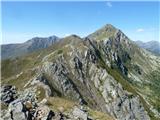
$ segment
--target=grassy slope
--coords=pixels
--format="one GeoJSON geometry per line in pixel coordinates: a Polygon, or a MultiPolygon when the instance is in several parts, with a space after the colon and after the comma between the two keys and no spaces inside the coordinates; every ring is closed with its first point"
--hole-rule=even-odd
{"type": "MultiPolygon", "coordinates": [[[[72,110],[74,106],[79,106],[78,103],[77,103],[73,101],[57,97],[52,98],[53,97],[48,98],[47,103],[46,103],[49,107],[55,111],[55,110],[57,111],[61,111],[63,107],[63,112],[70,112],[71,110],[71,108],[72,110]]],[[[105,113],[94,110],[87,107],[87,109],[89,116],[90,116],[97,120],[99,119],[100,120],[114,120],[112,117],[105,113]]]]}

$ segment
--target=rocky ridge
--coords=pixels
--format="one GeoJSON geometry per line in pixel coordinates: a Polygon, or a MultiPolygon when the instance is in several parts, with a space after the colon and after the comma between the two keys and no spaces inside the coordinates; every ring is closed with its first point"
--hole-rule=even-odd
{"type": "MultiPolygon", "coordinates": [[[[87,106],[110,115],[113,119],[126,120],[131,120],[136,119],[141,120],[158,119],[159,114],[158,110],[154,108],[152,102],[150,102],[153,98],[149,97],[149,92],[142,91],[140,86],[142,85],[146,88],[148,88],[147,83],[151,81],[151,77],[146,77],[146,75],[150,74],[151,70],[153,71],[157,70],[160,63],[160,58],[156,56],[152,55],[146,51],[142,50],[131,41],[122,32],[111,25],[106,25],[101,29],[83,39],[75,35],[72,35],[65,38],[51,47],[37,54],[39,62],[35,69],[32,65],[33,75],[21,87],[25,87],[22,89],[37,87],[36,90],[40,86],[42,87],[45,94],[41,95],[40,101],[43,101],[43,98],[48,98],[52,96],[56,97],[56,96],[71,100],[76,101],[83,106],[87,106]],[[149,109],[151,105],[154,109],[149,109]],[[149,59],[146,62],[145,59],[149,59]],[[137,75],[137,78],[133,77],[137,75]],[[43,55],[42,53],[46,53],[43,55]]],[[[2,78],[9,82],[11,78],[5,79],[5,76],[2,78]]],[[[75,111],[79,111],[76,107],[75,111]]],[[[16,78],[18,80],[22,80],[17,78],[16,78]]],[[[81,114],[80,112],[77,114],[81,114]]],[[[22,75],[18,76],[21,77],[22,75]]]]}
{"type": "MultiPolygon", "coordinates": [[[[92,119],[88,114],[86,109],[82,106],[75,106],[67,113],[63,113],[63,108],[64,107],[60,108],[59,112],[55,112],[48,107],[47,104],[47,99],[43,99],[40,103],[36,98],[35,89],[27,89],[24,91],[19,93],[18,97],[15,99],[9,102],[6,100],[13,98],[10,96],[4,98],[5,94],[2,95],[3,99],[0,101],[8,104],[8,108],[6,110],[2,110],[1,113],[1,118],[4,120],[80,120],[78,119],[87,120],[92,120],[92,119]]],[[[10,87],[15,88],[15,86],[9,86],[5,85],[7,86],[3,86],[1,93],[4,93],[4,91],[8,91],[8,92],[12,91],[13,96],[16,93],[13,93],[16,90],[6,89],[6,88],[10,87]]]]}

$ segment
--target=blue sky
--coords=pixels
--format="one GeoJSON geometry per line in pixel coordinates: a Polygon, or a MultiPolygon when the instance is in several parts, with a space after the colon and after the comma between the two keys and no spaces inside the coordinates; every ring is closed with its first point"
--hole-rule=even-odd
{"type": "Polygon", "coordinates": [[[160,3],[156,2],[96,2],[53,2],[2,2],[1,6],[2,8],[2,40],[3,44],[10,43],[20,43],[37,36],[42,37],[47,37],[52,35],[56,35],[62,37],[72,34],[76,34],[82,37],[86,36],[91,33],[100,28],[106,24],[109,23],[122,30],[127,36],[133,40],[143,40],[141,41],[159,40],[159,33],[160,35],[159,29],[160,25],[159,24],[159,11],[160,13],[159,5],[160,3]]]}

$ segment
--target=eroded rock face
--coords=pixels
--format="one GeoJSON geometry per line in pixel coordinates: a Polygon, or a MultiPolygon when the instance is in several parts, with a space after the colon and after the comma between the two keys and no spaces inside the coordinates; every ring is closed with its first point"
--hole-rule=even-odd
{"type": "Polygon", "coordinates": [[[70,99],[81,101],[79,102],[83,101],[82,97],[79,92],[77,88],[76,90],[76,87],[69,76],[69,70],[61,63],[60,63],[57,61],[56,63],[48,62],[45,63],[43,67],[44,72],[48,74],[52,79],[50,82],[51,85],[54,86],[55,89],[59,90],[62,94],[62,95],[66,96],[70,96],[72,98],[70,99]]]}
{"type": "Polygon", "coordinates": [[[139,97],[125,90],[121,84],[117,80],[106,71],[106,69],[99,65],[99,61],[104,62],[110,69],[114,64],[123,73],[121,74],[127,75],[127,70],[124,64],[125,61],[122,59],[126,59],[130,60],[130,57],[127,52],[120,56],[119,57],[118,53],[121,49],[120,42],[124,42],[127,46],[129,43],[124,40],[125,36],[117,32],[115,42],[118,44],[112,44],[113,40],[109,40],[103,43],[90,40],[89,38],[85,40],[88,48],[85,52],[81,52],[80,48],[74,48],[72,45],[72,56],[67,57],[68,59],[67,61],[63,55],[59,55],[56,60],[52,61],[47,61],[47,59],[40,70],[45,73],[50,77],[49,84],[59,91],[65,96],[71,99],[78,101],[85,101],[89,105],[93,106],[98,109],[104,112],[110,113],[114,117],[121,120],[144,119],[148,120],[150,119],[141,102],[139,97]],[[81,86],[85,87],[85,92],[81,90],[81,86]],[[104,50],[101,53],[100,50],[104,50]]]}
{"type": "Polygon", "coordinates": [[[90,74],[92,74],[91,80],[93,81],[97,89],[99,89],[100,93],[101,93],[103,98],[105,101],[105,105],[107,109],[108,114],[109,113],[116,118],[122,120],[143,119],[149,120],[150,119],[147,113],[144,109],[143,105],[140,103],[139,98],[138,96],[135,96],[131,93],[130,93],[123,89],[122,85],[116,81],[113,77],[106,72],[106,70],[101,68],[101,69],[96,68],[96,66],[92,65],[92,66],[90,69],[90,74]]]}

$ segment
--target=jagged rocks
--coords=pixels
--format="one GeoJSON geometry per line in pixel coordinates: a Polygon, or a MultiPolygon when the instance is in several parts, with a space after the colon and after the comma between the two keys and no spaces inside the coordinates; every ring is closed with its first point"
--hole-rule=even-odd
{"type": "Polygon", "coordinates": [[[5,120],[28,120],[26,119],[31,120],[33,119],[28,119],[32,117],[30,112],[28,111],[26,107],[21,100],[18,99],[14,101],[9,104],[7,112],[6,110],[4,114],[3,112],[4,116],[2,118],[5,120]]]}
{"type": "Polygon", "coordinates": [[[58,61],[54,63],[49,62],[45,62],[45,63],[42,68],[43,72],[48,74],[49,77],[50,75],[51,80],[50,78],[49,82],[53,87],[54,85],[54,88],[59,90],[62,95],[70,98],[74,100],[83,101],[79,92],[77,88],[76,90],[76,87],[69,76],[69,71],[66,67],[66,66],[61,63],[59,63],[58,61]]]}
{"type": "Polygon", "coordinates": [[[99,91],[102,95],[102,96],[105,101],[105,106],[107,110],[107,112],[111,114],[111,115],[119,120],[134,120],[132,119],[144,120],[142,119],[148,120],[150,119],[142,104],[140,101],[138,96],[134,96],[133,94],[128,92],[125,90],[124,89],[121,84],[116,81],[110,74],[108,74],[106,70],[101,68],[98,68],[94,65],[92,65],[90,69],[89,75],[90,74],[92,74],[91,80],[94,81],[94,84],[97,89],[99,89],[99,91]]]}
{"type": "Polygon", "coordinates": [[[116,118],[122,120],[131,120],[135,119],[142,120],[150,120],[150,119],[143,107],[141,103],[139,103],[139,99],[138,97],[128,98],[128,96],[126,95],[122,96],[121,95],[121,99],[119,98],[118,98],[113,102],[110,103],[106,106],[109,108],[109,112],[113,114],[115,117],[116,118]]]}
{"type": "Polygon", "coordinates": [[[32,120],[33,116],[34,113],[37,106],[36,96],[35,95],[34,91],[29,90],[31,89],[26,89],[25,91],[17,93],[19,94],[16,99],[15,99],[11,102],[10,102],[8,106],[8,110],[7,111],[3,110],[5,115],[2,115],[4,120],[11,120],[9,119],[14,120],[32,120]]]}
{"type": "Polygon", "coordinates": [[[85,54],[85,58],[92,62],[92,63],[96,63],[98,59],[94,52],[92,50],[88,49],[85,54]]]}
{"type": "Polygon", "coordinates": [[[5,85],[1,87],[0,92],[1,92],[0,95],[1,101],[8,104],[13,101],[17,98],[17,94],[15,86],[9,85],[5,85]]]}
{"type": "Polygon", "coordinates": [[[14,120],[52,120],[52,119],[55,115],[55,113],[46,106],[42,105],[44,106],[37,107],[33,106],[30,102],[23,102],[19,100],[17,100],[13,101],[13,102],[9,104],[8,110],[4,117],[2,118],[5,120],[11,120],[9,119],[14,120]]]}
{"type": "MultiPolygon", "coordinates": [[[[28,89],[24,89],[26,90],[22,92],[19,92],[19,95],[13,100],[12,98],[11,100],[6,102],[7,105],[8,103],[8,108],[6,109],[4,109],[3,108],[1,117],[5,120],[52,120],[53,116],[55,116],[55,115],[53,111],[49,109],[49,107],[43,104],[43,102],[40,103],[42,104],[39,104],[36,98],[35,91],[33,89],[29,88],[28,89]],[[40,105],[42,106],[39,106],[40,105]]],[[[7,94],[11,92],[6,92],[8,90],[15,89],[15,87],[9,86],[3,88],[6,88],[2,90],[4,92],[7,94]]],[[[1,100],[5,100],[7,99],[3,99],[1,100]]],[[[4,97],[4,93],[3,94],[4,97]]]]}

